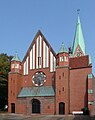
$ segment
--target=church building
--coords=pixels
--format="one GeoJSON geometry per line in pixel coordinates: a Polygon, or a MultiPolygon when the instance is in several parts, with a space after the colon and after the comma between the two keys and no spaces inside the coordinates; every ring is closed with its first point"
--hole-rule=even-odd
{"type": "Polygon", "coordinates": [[[71,49],[67,50],[64,45],[63,42],[57,54],[55,52],[45,37],[40,30],[38,31],[33,40],[22,61],[21,62],[17,54],[15,54],[15,55],[11,61],[11,71],[9,72],[8,87],[8,112],[10,113],[31,114],[63,114],[70,114],[74,111],[81,111],[83,108],[88,107],[90,111],[90,114],[93,110],[93,88],[92,84],[94,77],[92,73],[92,65],[90,55],[86,54],[85,45],[84,39],[82,31],[82,28],[79,15],[78,14],[78,19],[77,23],[76,28],[73,45],[71,49]]]}

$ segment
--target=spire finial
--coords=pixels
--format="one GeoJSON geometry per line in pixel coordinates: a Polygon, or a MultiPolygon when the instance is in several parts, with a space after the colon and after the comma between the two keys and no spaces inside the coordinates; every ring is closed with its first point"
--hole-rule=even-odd
{"type": "Polygon", "coordinates": [[[62,42],[61,47],[58,53],[67,52],[67,51],[64,45],[64,42],[62,42]]]}
{"type": "Polygon", "coordinates": [[[17,53],[19,52],[15,51],[15,55],[19,54],[17,53]]]}
{"type": "Polygon", "coordinates": [[[62,42],[62,45],[64,45],[64,42],[62,42]]]}
{"type": "Polygon", "coordinates": [[[80,9],[77,9],[77,13],[79,16],[80,10],[80,9]]]}
{"type": "Polygon", "coordinates": [[[20,61],[20,59],[19,59],[17,51],[16,51],[14,56],[11,61],[20,61]]]}

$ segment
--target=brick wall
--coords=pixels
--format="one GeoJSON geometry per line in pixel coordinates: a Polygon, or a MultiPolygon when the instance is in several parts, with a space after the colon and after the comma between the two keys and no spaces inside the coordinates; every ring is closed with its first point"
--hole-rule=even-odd
{"type": "Polygon", "coordinates": [[[32,111],[32,100],[35,99],[39,100],[40,102],[40,114],[54,114],[55,112],[55,107],[54,103],[55,99],[54,97],[31,97],[27,98],[18,98],[17,103],[17,110],[18,108],[17,113],[32,114],[33,114],[32,111]]]}
{"type": "Polygon", "coordinates": [[[86,106],[88,106],[88,92],[87,94],[88,90],[88,82],[87,77],[88,79],[88,74],[92,72],[91,69],[91,67],[87,67],[87,68],[74,69],[70,70],[70,113],[73,111],[79,111],[86,106]]]}
{"type": "Polygon", "coordinates": [[[68,85],[69,81],[68,83],[69,79],[69,71],[68,67],[65,67],[61,68],[57,68],[56,71],[56,114],[59,114],[59,103],[61,102],[65,103],[65,114],[68,114],[69,112],[69,83],[68,85]]]}

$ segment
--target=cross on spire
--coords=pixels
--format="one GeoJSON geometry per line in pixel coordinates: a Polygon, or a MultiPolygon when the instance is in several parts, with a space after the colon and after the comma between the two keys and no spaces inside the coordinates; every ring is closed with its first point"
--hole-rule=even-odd
{"type": "Polygon", "coordinates": [[[77,12],[79,16],[80,10],[81,9],[77,9],[77,12]]]}

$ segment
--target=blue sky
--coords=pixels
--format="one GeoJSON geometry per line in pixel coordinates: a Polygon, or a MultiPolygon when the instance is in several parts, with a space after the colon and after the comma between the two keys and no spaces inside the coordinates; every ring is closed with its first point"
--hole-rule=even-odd
{"type": "Polygon", "coordinates": [[[17,51],[21,60],[22,60],[37,31],[40,29],[55,51],[56,52],[58,51],[60,47],[62,42],[64,42],[66,48],[67,48],[73,44],[76,26],[77,20],[77,9],[80,9],[80,17],[82,25],[83,33],[85,41],[86,47],[86,53],[91,55],[92,59],[93,66],[93,73],[95,73],[95,23],[95,13],[94,15],[95,9],[95,0],[0,0],[0,53],[6,53],[9,55],[14,55],[16,51],[17,51]]]}

